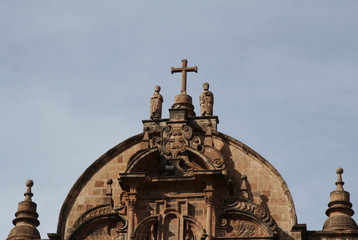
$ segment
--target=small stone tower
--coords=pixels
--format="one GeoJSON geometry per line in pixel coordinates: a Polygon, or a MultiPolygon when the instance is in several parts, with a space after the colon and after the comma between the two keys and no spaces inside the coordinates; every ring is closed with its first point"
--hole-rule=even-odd
{"type": "Polygon", "coordinates": [[[349,192],[345,191],[343,188],[344,183],[342,179],[343,168],[339,168],[335,171],[338,175],[336,183],[335,183],[337,187],[336,190],[330,193],[330,201],[328,205],[329,208],[325,211],[328,218],[325,222],[323,228],[324,231],[347,230],[358,230],[358,227],[355,221],[351,217],[355,212],[351,209],[352,205],[350,201],[350,196],[349,192]]]}
{"type": "Polygon", "coordinates": [[[10,232],[7,238],[7,240],[41,239],[40,234],[36,227],[39,226],[38,215],[36,211],[37,204],[31,200],[33,195],[31,191],[31,188],[34,184],[32,180],[27,180],[26,182],[27,190],[25,194],[25,201],[19,202],[18,206],[18,210],[15,215],[17,217],[12,221],[15,226],[10,232]]]}

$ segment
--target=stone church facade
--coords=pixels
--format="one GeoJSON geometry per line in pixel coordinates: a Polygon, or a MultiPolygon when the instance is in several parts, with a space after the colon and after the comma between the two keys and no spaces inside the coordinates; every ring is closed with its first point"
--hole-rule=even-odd
{"type": "MultiPolygon", "coordinates": [[[[328,217],[321,231],[307,231],[305,224],[298,224],[293,200],[285,181],[274,167],[256,152],[236,139],[217,131],[218,117],[213,114],[214,95],[209,90],[209,85],[204,83],[204,90],[200,97],[201,116],[196,116],[191,98],[186,92],[186,82],[187,72],[196,72],[198,67],[187,67],[187,61],[183,59],[181,68],[172,68],[172,73],[180,72],[182,76],[182,88],[180,94],[176,96],[167,120],[161,118],[163,99],[157,86],[150,102],[150,120],[143,120],[143,132],[128,139],[111,149],[90,165],[72,187],[61,209],[56,233],[48,234],[49,240],[169,240],[270,239],[290,240],[309,239],[358,239],[358,226],[352,218],[353,212],[348,192],[343,189],[342,169],[337,169],[336,189],[332,192],[326,213],[328,217]]],[[[37,229],[39,222],[35,204],[32,200],[31,188],[34,183],[30,180],[26,182],[27,188],[24,201],[20,202],[14,223],[15,227],[10,231],[7,240],[34,239],[42,239],[37,229]]]]}

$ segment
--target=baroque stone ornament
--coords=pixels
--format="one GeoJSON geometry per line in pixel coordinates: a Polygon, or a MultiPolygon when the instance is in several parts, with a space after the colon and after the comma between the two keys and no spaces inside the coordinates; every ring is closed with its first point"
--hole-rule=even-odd
{"type": "Polygon", "coordinates": [[[191,140],[192,134],[192,129],[190,126],[186,125],[172,125],[174,126],[169,126],[163,129],[161,133],[161,136],[162,140],[160,146],[161,151],[169,158],[173,159],[177,159],[181,153],[185,152],[185,147],[190,144],[189,143],[190,138],[191,140]]]}
{"type": "Polygon", "coordinates": [[[276,233],[277,229],[277,225],[275,221],[267,210],[260,206],[252,202],[240,200],[235,202],[232,204],[225,204],[226,207],[223,212],[218,219],[217,228],[218,234],[222,237],[256,237],[260,236],[269,237],[273,237],[276,233]]]}
{"type": "Polygon", "coordinates": [[[86,212],[81,216],[77,220],[73,226],[73,228],[75,228],[79,227],[79,226],[92,218],[93,218],[111,213],[112,213],[112,207],[110,206],[106,206],[100,206],[90,210],[86,212]]]}
{"type": "Polygon", "coordinates": [[[212,92],[210,91],[209,90],[209,83],[204,83],[203,86],[204,91],[201,94],[199,99],[200,101],[201,111],[201,115],[204,116],[211,116],[213,115],[213,111],[214,97],[212,92]]]}
{"type": "Polygon", "coordinates": [[[218,231],[220,236],[231,237],[243,237],[241,238],[252,237],[263,236],[267,237],[267,235],[263,230],[255,224],[243,219],[233,217],[225,219],[222,219],[220,223],[220,227],[224,230],[218,231]]]}
{"type": "Polygon", "coordinates": [[[114,211],[111,206],[105,205],[101,205],[90,210],[84,213],[75,223],[73,226],[74,230],[69,238],[69,240],[83,239],[87,240],[94,239],[117,239],[124,240],[126,236],[128,223],[127,223],[126,219],[119,215],[118,212],[114,211]]]}
{"type": "Polygon", "coordinates": [[[138,226],[131,239],[140,240],[188,240],[205,240],[207,235],[201,223],[191,216],[190,216],[188,211],[189,207],[188,201],[184,200],[171,201],[161,200],[157,200],[155,203],[155,208],[150,216],[138,223],[138,226]]]}
{"type": "MultiPolygon", "coordinates": [[[[181,114],[175,115],[172,116],[177,116],[178,118],[173,117],[169,123],[161,129],[160,136],[154,136],[147,142],[148,147],[142,149],[147,149],[148,152],[157,149],[161,158],[161,166],[165,168],[173,168],[170,175],[180,174],[180,172],[186,175],[196,170],[222,170],[223,174],[227,174],[227,169],[223,155],[221,153],[213,144],[211,129],[211,124],[206,124],[205,134],[196,132],[194,132],[192,127],[189,122],[180,118],[181,114]],[[179,169],[178,173],[175,169],[179,169]]],[[[129,171],[135,166],[141,157],[145,156],[145,152],[141,151],[130,160],[129,171]]],[[[168,173],[167,169],[161,171],[166,174],[168,173]]],[[[178,109],[170,109],[173,111],[178,109]]]]}
{"type": "Polygon", "coordinates": [[[160,86],[155,86],[153,95],[151,96],[150,105],[150,118],[153,120],[157,120],[161,119],[162,113],[162,108],[163,98],[161,94],[159,93],[161,89],[160,86]]]}

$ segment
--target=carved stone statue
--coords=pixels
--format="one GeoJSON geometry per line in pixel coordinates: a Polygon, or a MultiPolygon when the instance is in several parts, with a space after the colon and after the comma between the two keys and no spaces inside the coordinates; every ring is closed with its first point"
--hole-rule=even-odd
{"type": "Polygon", "coordinates": [[[201,93],[200,97],[201,115],[204,116],[211,116],[213,115],[213,111],[214,97],[212,92],[210,91],[209,90],[209,85],[208,83],[204,83],[203,86],[204,91],[201,93]]]}
{"type": "Polygon", "coordinates": [[[150,105],[150,118],[154,120],[156,120],[161,119],[162,111],[163,96],[159,93],[161,89],[160,86],[155,86],[153,95],[151,96],[150,105]]]}

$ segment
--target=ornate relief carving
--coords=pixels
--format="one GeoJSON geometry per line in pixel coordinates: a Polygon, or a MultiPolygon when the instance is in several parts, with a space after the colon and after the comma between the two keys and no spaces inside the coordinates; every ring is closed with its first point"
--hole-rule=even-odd
{"type": "Polygon", "coordinates": [[[170,125],[162,130],[161,133],[161,140],[160,149],[161,151],[167,158],[176,159],[180,156],[179,155],[185,151],[185,147],[189,145],[189,140],[191,139],[192,135],[192,130],[190,126],[186,125],[174,124],[176,125],[170,125]]]}
{"type": "Polygon", "coordinates": [[[277,229],[277,224],[267,210],[260,206],[252,202],[248,201],[238,201],[232,204],[228,204],[225,206],[229,207],[234,210],[238,210],[252,214],[258,218],[262,220],[263,223],[269,227],[272,231],[276,231],[277,229]]]}
{"type": "Polygon", "coordinates": [[[217,224],[217,230],[218,236],[223,237],[272,237],[275,233],[277,229],[277,225],[269,213],[262,207],[252,202],[246,201],[238,201],[232,204],[225,204],[226,207],[221,215],[219,216],[217,224]]]}
{"type": "Polygon", "coordinates": [[[210,159],[211,162],[216,169],[225,170],[226,170],[226,167],[223,155],[216,149],[212,146],[206,145],[204,145],[202,149],[203,154],[210,159]]]}
{"type": "Polygon", "coordinates": [[[202,138],[208,137],[206,135],[198,136],[193,136],[193,131],[191,127],[184,123],[170,123],[168,126],[162,129],[160,137],[156,136],[151,139],[150,144],[150,148],[157,148],[165,163],[172,165],[184,173],[189,173],[194,170],[213,169],[223,170],[226,175],[226,167],[223,155],[212,145],[202,145],[202,138]],[[195,157],[202,160],[194,160],[195,157]]]}
{"type": "Polygon", "coordinates": [[[127,221],[122,217],[121,217],[117,211],[113,210],[112,206],[103,205],[92,209],[86,212],[81,216],[77,220],[73,226],[73,231],[69,239],[71,240],[80,239],[84,239],[86,240],[95,239],[124,240],[126,235],[127,229],[127,221]]]}
{"type": "Polygon", "coordinates": [[[219,228],[218,234],[219,236],[232,237],[267,237],[268,235],[266,231],[265,231],[260,227],[256,224],[253,223],[246,220],[230,217],[225,218],[221,219],[221,224],[219,228]]]}
{"type": "MultiPolygon", "coordinates": [[[[127,222],[115,212],[107,212],[106,214],[103,212],[100,213],[96,211],[92,211],[93,215],[89,219],[83,216],[80,218],[84,221],[76,228],[74,230],[69,238],[69,240],[83,239],[88,240],[94,239],[123,240],[125,239],[127,232],[127,222]]],[[[78,224],[82,221],[77,221],[78,224]]]]}

